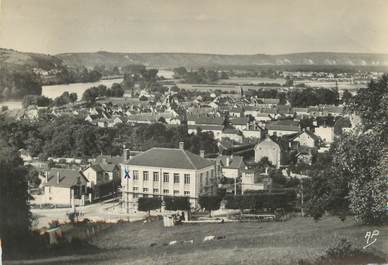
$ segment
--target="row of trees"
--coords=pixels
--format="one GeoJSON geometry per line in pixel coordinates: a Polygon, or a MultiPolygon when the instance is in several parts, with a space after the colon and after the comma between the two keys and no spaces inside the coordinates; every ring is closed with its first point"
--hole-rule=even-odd
{"type": "Polygon", "coordinates": [[[116,83],[113,83],[110,89],[108,88],[104,85],[100,85],[96,87],[92,87],[86,90],[83,94],[83,95],[82,99],[90,103],[91,102],[95,102],[96,98],[101,97],[122,97],[124,93],[124,90],[120,84],[116,83]]]}
{"type": "Polygon", "coordinates": [[[30,152],[33,156],[38,156],[45,158],[52,156],[59,157],[92,157],[102,153],[117,155],[121,154],[121,147],[124,144],[130,148],[138,150],[146,150],[154,146],[165,147],[176,147],[180,141],[184,141],[186,149],[198,154],[200,149],[204,149],[207,153],[214,153],[218,150],[214,137],[211,133],[205,132],[198,135],[188,135],[186,126],[169,127],[162,123],[157,123],[149,125],[140,125],[134,126],[126,124],[121,124],[112,128],[101,128],[90,124],[82,119],[66,116],[50,119],[42,119],[36,122],[21,121],[17,121],[0,116],[0,135],[9,143],[19,149],[23,148],[30,152]]]}
{"type": "Polygon", "coordinates": [[[322,88],[312,89],[314,88],[306,88],[304,89],[292,90],[287,93],[287,98],[290,103],[292,107],[304,107],[320,105],[320,104],[337,105],[339,102],[339,95],[338,90],[334,89],[322,88]]]}
{"type": "Polygon", "coordinates": [[[184,67],[174,68],[174,77],[177,78],[183,79],[185,83],[200,84],[214,83],[215,82],[221,79],[227,79],[229,78],[226,72],[222,71],[223,72],[219,72],[214,70],[205,70],[204,68],[200,68],[196,71],[189,71],[184,67]]]}

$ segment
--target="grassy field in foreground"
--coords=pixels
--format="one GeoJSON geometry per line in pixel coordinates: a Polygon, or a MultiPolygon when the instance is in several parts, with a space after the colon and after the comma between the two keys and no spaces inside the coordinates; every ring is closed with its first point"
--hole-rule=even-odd
{"type": "Polygon", "coordinates": [[[311,218],[294,218],[286,222],[256,223],[239,223],[183,225],[165,229],[160,221],[143,224],[143,222],[119,224],[112,227],[95,237],[90,243],[99,248],[102,252],[91,255],[85,255],[78,260],[56,262],[52,264],[88,264],[92,265],[113,264],[183,264],[188,265],[197,264],[297,264],[301,259],[308,260],[313,260],[324,254],[326,249],[335,245],[340,239],[345,238],[351,242],[354,247],[361,248],[365,245],[365,233],[374,229],[378,229],[380,233],[375,244],[369,247],[367,251],[388,258],[388,227],[372,227],[355,225],[350,219],[343,222],[333,217],[327,217],[316,223],[311,218]],[[180,244],[169,246],[164,244],[174,240],[194,240],[194,244],[180,244]],[[203,238],[209,235],[224,236],[224,239],[207,242],[203,242],[203,238]],[[157,244],[151,248],[150,244],[157,244]]]}

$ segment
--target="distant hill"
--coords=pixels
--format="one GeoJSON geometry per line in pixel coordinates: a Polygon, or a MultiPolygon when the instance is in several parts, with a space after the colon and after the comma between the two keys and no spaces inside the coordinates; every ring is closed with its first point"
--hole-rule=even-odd
{"type": "Polygon", "coordinates": [[[56,68],[60,68],[64,65],[62,61],[59,57],[44,54],[34,53],[26,53],[17,51],[10,49],[4,49],[0,48],[0,66],[14,67],[16,68],[20,67],[39,68],[48,71],[56,68]]]}
{"type": "Polygon", "coordinates": [[[142,64],[151,67],[164,67],[168,68],[181,66],[190,67],[197,67],[201,66],[205,67],[218,66],[259,66],[272,65],[276,66],[289,65],[314,65],[337,66],[341,65],[346,66],[388,66],[388,54],[375,54],[319,52],[313,53],[298,53],[278,55],[267,55],[263,54],[249,55],[230,55],[208,54],[174,53],[113,53],[104,51],[93,53],[67,53],[55,55],[59,58],[67,65],[72,66],[79,66],[83,65],[91,68],[97,65],[116,66],[122,66],[130,64],[142,64]]]}
{"type": "Polygon", "coordinates": [[[318,66],[383,66],[388,67],[388,54],[346,53],[319,52],[309,53],[297,53],[277,55],[267,55],[263,54],[247,55],[231,55],[209,54],[181,53],[116,53],[103,51],[92,53],[66,53],[54,55],[21,52],[10,49],[0,49],[0,66],[24,66],[46,70],[61,69],[65,65],[72,67],[79,67],[84,66],[88,68],[92,68],[96,66],[104,65],[108,67],[123,66],[130,64],[141,64],[151,67],[171,68],[180,66],[191,67],[240,66],[285,66],[289,65],[318,66]]]}

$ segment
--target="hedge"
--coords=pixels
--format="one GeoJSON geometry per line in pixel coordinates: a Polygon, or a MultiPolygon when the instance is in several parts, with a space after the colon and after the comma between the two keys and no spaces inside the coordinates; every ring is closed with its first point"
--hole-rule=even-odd
{"type": "Polygon", "coordinates": [[[296,202],[296,193],[294,192],[273,193],[267,192],[260,193],[247,195],[233,196],[229,196],[225,197],[226,201],[226,208],[231,209],[252,209],[256,210],[261,209],[269,209],[274,210],[280,208],[287,210],[289,210],[293,208],[296,202]]]}
{"type": "Polygon", "coordinates": [[[199,199],[199,203],[202,209],[203,208],[204,208],[209,211],[216,210],[220,208],[220,204],[222,199],[221,196],[200,196],[199,199]]]}
{"type": "Polygon", "coordinates": [[[159,209],[161,208],[161,202],[160,198],[156,197],[149,198],[143,197],[142,197],[138,199],[138,210],[141,211],[148,211],[159,209]]]}
{"type": "Polygon", "coordinates": [[[174,210],[172,211],[181,210],[188,210],[190,209],[190,205],[189,198],[187,197],[164,197],[165,207],[166,210],[174,210]]]}

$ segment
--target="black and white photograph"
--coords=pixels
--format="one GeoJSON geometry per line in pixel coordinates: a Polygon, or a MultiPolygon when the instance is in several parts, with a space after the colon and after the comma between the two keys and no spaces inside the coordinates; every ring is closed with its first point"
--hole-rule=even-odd
{"type": "Polygon", "coordinates": [[[0,0],[0,265],[334,265],[388,265],[388,0],[15,0],[0,0]]]}

